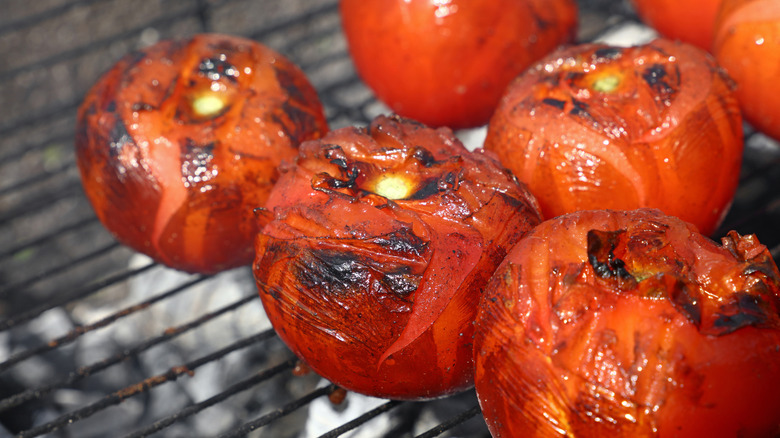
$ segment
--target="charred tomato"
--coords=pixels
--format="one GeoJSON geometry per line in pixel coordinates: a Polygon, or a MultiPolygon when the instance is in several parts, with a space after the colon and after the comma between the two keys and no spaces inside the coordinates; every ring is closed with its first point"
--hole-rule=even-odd
{"type": "Polygon", "coordinates": [[[572,41],[577,25],[577,4],[571,0],[341,0],[340,8],[344,31],[357,72],[374,93],[396,113],[433,126],[447,126],[454,129],[478,126],[487,122],[508,83],[531,64],[560,45],[572,41]]]}
{"type": "Polygon", "coordinates": [[[242,38],[215,34],[203,34],[184,41],[164,41],[122,58],[90,89],[78,111],[76,151],[84,189],[99,219],[121,242],[173,268],[191,272],[212,273],[253,262],[254,238],[258,231],[252,209],[263,205],[278,175],[276,168],[282,159],[294,158],[300,141],[318,138],[328,130],[319,98],[301,70],[279,54],[254,41],[242,38]]]}
{"type": "Polygon", "coordinates": [[[633,211],[584,211],[571,213],[542,223],[513,248],[488,284],[475,325],[475,386],[484,415],[494,437],[550,437],[555,436],[604,437],[670,436],[681,437],[775,437],[780,427],[780,274],[766,247],[754,237],[729,232],[720,245],[700,234],[690,225],[656,210],[642,209],[633,211]]]}
{"type": "Polygon", "coordinates": [[[760,131],[775,139],[780,140],[780,101],[776,97],[780,91],[780,65],[777,61],[780,56],[780,2],[761,0],[724,0],[718,18],[713,48],[713,52],[719,64],[724,67],[737,83],[737,95],[746,121],[760,131]]]}
{"type": "Polygon", "coordinates": [[[545,219],[579,210],[611,208],[619,210],[652,207],[694,223],[705,234],[711,234],[723,219],[734,196],[741,166],[743,145],[741,115],[731,81],[707,53],[693,46],[661,39],[642,46],[616,47],[600,44],[584,44],[563,49],[536,64],[511,84],[489,124],[485,148],[496,152],[501,162],[526,183],[539,201],[545,219]]]}
{"type": "Polygon", "coordinates": [[[262,302],[273,326],[292,351],[320,375],[349,390],[373,396],[398,399],[424,399],[451,394],[473,385],[473,324],[482,288],[511,245],[541,220],[535,200],[527,190],[488,153],[467,151],[448,128],[434,129],[403,118],[379,116],[366,128],[347,127],[332,132],[320,140],[302,143],[295,165],[286,166],[259,220],[267,223],[258,237],[254,272],[262,302]]]}
{"type": "Polygon", "coordinates": [[[711,49],[715,23],[721,0],[630,0],[640,18],[644,23],[653,28],[666,38],[686,42],[708,51],[711,49]]]}

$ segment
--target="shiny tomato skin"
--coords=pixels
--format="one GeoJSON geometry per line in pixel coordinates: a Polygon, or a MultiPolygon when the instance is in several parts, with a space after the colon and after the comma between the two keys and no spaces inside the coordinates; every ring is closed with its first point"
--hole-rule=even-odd
{"type": "Polygon", "coordinates": [[[706,51],[711,50],[715,22],[721,0],[631,0],[640,18],[644,23],[658,31],[663,37],[692,44],[706,51]]]}
{"type": "Polygon", "coordinates": [[[780,428],[780,274],[767,249],[753,237],[730,232],[719,245],[697,232],[693,226],[655,210],[641,209],[632,211],[580,211],[543,222],[512,249],[487,286],[475,324],[475,387],[486,420],[493,437],[627,437],[646,436],[669,437],[775,437],[780,428]]]}
{"type": "Polygon", "coordinates": [[[286,166],[268,201],[266,212],[260,220],[267,223],[258,238],[254,272],[260,296],[272,325],[291,350],[317,373],[345,389],[373,396],[397,399],[426,399],[455,393],[473,385],[473,322],[481,289],[510,246],[541,220],[534,197],[487,152],[469,152],[447,128],[433,129],[404,118],[379,116],[366,128],[341,128],[316,141],[304,142],[294,165],[286,166]]]}
{"type": "Polygon", "coordinates": [[[571,0],[341,0],[340,7],[343,26],[349,50],[358,74],[380,99],[395,112],[431,126],[446,126],[455,129],[479,126],[487,122],[507,84],[532,63],[562,44],[574,40],[577,24],[577,4],[571,0]]]}
{"type": "Polygon", "coordinates": [[[780,2],[773,0],[724,0],[717,20],[713,52],[719,64],[724,67],[737,84],[737,95],[745,120],[758,130],[775,139],[780,141],[780,101],[776,97],[780,91],[780,65],[777,61],[780,56],[780,2]]]}
{"type": "Polygon", "coordinates": [[[254,256],[254,237],[258,231],[252,209],[263,205],[278,175],[276,168],[282,159],[294,158],[300,141],[318,138],[328,130],[320,99],[302,71],[283,56],[252,40],[217,34],[200,34],[186,40],[163,41],[122,58],[94,84],[78,110],[75,151],[84,189],[100,221],[120,242],[170,267],[184,271],[210,274],[251,263],[254,256]]]}
{"type": "Polygon", "coordinates": [[[497,153],[501,162],[529,187],[539,201],[545,219],[577,210],[655,208],[693,223],[705,234],[711,234],[721,222],[731,204],[738,183],[743,147],[742,119],[731,80],[707,53],[691,45],[660,39],[648,44],[634,47],[614,47],[602,44],[584,44],[561,49],[533,66],[510,85],[489,124],[484,148],[497,153]]]}

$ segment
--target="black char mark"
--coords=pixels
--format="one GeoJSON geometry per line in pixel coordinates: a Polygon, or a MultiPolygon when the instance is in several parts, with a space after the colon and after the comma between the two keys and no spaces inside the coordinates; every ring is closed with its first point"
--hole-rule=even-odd
{"type": "Polygon", "coordinates": [[[604,279],[631,280],[635,280],[625,267],[625,262],[614,255],[614,251],[617,245],[621,235],[625,233],[625,230],[611,231],[589,230],[587,234],[587,250],[588,260],[597,276],[604,279]]]}
{"type": "Polygon", "coordinates": [[[410,254],[417,256],[423,255],[429,243],[414,234],[409,228],[402,228],[402,229],[374,239],[374,243],[386,249],[395,253],[410,254]]]}
{"type": "Polygon", "coordinates": [[[198,64],[198,73],[206,76],[211,80],[215,81],[224,77],[233,82],[236,82],[239,74],[238,70],[226,60],[226,56],[224,55],[218,57],[205,58],[198,64]]]}
{"type": "Polygon", "coordinates": [[[596,60],[614,60],[620,57],[622,53],[622,49],[617,47],[606,47],[598,49],[594,52],[594,56],[596,60]]]}
{"type": "Polygon", "coordinates": [[[297,268],[295,274],[301,285],[313,293],[325,296],[336,296],[351,293],[368,293],[374,288],[376,292],[388,291],[402,297],[416,290],[419,285],[421,277],[410,273],[408,269],[403,267],[384,273],[378,271],[373,268],[371,261],[347,252],[320,249],[308,251],[301,256],[295,264],[297,268]]]}
{"type": "Polygon", "coordinates": [[[544,104],[552,106],[561,110],[563,110],[565,107],[566,102],[562,100],[550,98],[544,98],[542,101],[544,104]]]}
{"type": "Polygon", "coordinates": [[[742,291],[736,293],[735,300],[722,306],[714,323],[714,328],[719,336],[730,333],[747,326],[756,326],[760,327],[769,325],[773,318],[770,317],[771,312],[770,305],[761,296],[742,291]]]}

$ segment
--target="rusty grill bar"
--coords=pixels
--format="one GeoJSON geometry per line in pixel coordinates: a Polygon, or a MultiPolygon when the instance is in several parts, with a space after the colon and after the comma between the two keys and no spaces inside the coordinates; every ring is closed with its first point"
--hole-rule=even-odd
{"type": "MultiPolygon", "coordinates": [[[[289,57],[307,73],[320,94],[332,128],[365,123],[383,110],[353,71],[339,28],[337,0],[189,0],[185,1],[55,0],[36,2],[13,0],[4,6],[8,12],[0,21],[0,106],[3,116],[0,120],[0,432],[23,436],[102,436],[109,431],[117,437],[181,436],[196,429],[195,418],[221,406],[236,414],[213,434],[226,437],[251,436],[299,436],[315,402],[326,399],[337,388],[312,376],[294,376],[295,359],[270,328],[241,315],[249,309],[258,309],[259,299],[243,268],[225,284],[219,277],[168,275],[165,269],[139,257],[115,241],[99,224],[81,190],[73,153],[73,128],[76,108],[88,87],[125,52],[157,40],[207,31],[241,34],[260,41],[289,57]],[[228,284],[241,291],[159,328],[160,316],[188,302],[208,302],[228,284]],[[186,383],[207,369],[226,368],[217,390],[205,395],[186,383]],[[158,392],[171,393],[173,410],[159,409],[158,392]],[[106,332],[110,332],[101,349],[86,349],[106,332]],[[231,325],[236,318],[251,327],[238,329],[231,325]],[[134,413],[136,421],[121,423],[127,412],[134,413]],[[202,339],[220,338],[207,345],[202,339]]],[[[381,436],[488,436],[472,391],[449,399],[426,402],[381,401],[322,433],[320,437],[373,436],[377,421],[386,420],[381,436]]],[[[756,233],[777,259],[780,254],[780,152],[776,143],[749,131],[740,189],[722,231],[733,228],[744,234],[756,233]]],[[[592,40],[639,22],[626,3],[607,0],[581,0],[581,41],[592,40]]]]}

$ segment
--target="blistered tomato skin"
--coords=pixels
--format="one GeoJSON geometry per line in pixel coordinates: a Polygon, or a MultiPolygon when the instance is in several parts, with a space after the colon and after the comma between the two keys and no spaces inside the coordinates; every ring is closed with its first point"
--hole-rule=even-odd
{"type": "Polygon", "coordinates": [[[317,373],[346,389],[373,396],[397,399],[426,399],[459,392],[473,384],[473,322],[482,288],[511,245],[541,220],[534,197],[488,153],[467,151],[448,128],[433,129],[407,119],[380,116],[366,128],[344,128],[332,132],[320,140],[303,143],[295,165],[285,168],[259,220],[268,221],[258,238],[254,272],[261,299],[272,324],[286,344],[317,373]]]}
{"type": "Polygon", "coordinates": [[[507,84],[532,63],[562,44],[573,41],[577,26],[577,3],[572,0],[341,0],[340,7],[342,22],[350,53],[359,75],[381,100],[397,113],[432,126],[447,126],[453,129],[468,128],[486,124],[507,84]]]}
{"type": "Polygon", "coordinates": [[[659,32],[662,36],[671,40],[678,40],[692,44],[704,50],[711,51],[715,22],[721,0],[631,0],[641,20],[659,32]]]}
{"type": "Polygon", "coordinates": [[[258,230],[252,210],[263,205],[278,175],[277,166],[284,159],[293,159],[300,141],[318,138],[328,130],[320,101],[302,71],[285,58],[256,42],[242,38],[205,33],[189,40],[161,42],[123,58],[102,76],[86,96],[78,112],[76,151],[84,189],[100,221],[123,243],[171,267],[189,272],[214,273],[253,262],[254,238],[258,230]]]}
{"type": "Polygon", "coordinates": [[[655,210],[643,209],[631,211],[580,211],[543,222],[512,249],[487,286],[475,324],[475,386],[486,421],[494,437],[646,437],[768,437],[780,432],[780,273],[766,248],[753,236],[743,236],[731,231],[719,245],[697,232],[693,226],[655,210]]]}
{"type": "Polygon", "coordinates": [[[511,84],[489,124],[485,148],[497,153],[501,162],[529,187],[539,201],[545,219],[578,210],[656,208],[695,224],[705,234],[711,234],[721,222],[731,204],[738,183],[743,147],[742,121],[732,82],[706,53],[690,45],[657,39],[647,45],[625,48],[596,44],[585,44],[562,49],[532,67],[511,84]]]}
{"type": "Polygon", "coordinates": [[[780,84],[777,79],[780,75],[780,64],[776,61],[780,55],[780,3],[773,0],[724,0],[718,17],[713,48],[713,53],[718,61],[734,79],[737,84],[737,95],[746,121],[758,130],[775,139],[780,141],[780,101],[774,97],[780,93],[780,84]]]}

